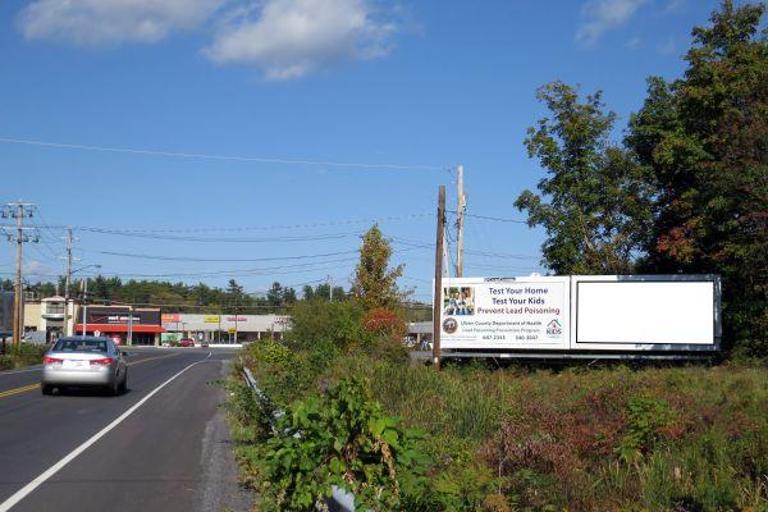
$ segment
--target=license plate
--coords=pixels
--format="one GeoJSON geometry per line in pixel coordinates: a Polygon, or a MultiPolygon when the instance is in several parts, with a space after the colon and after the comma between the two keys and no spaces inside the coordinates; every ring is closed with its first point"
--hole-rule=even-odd
{"type": "Polygon", "coordinates": [[[80,360],[63,360],[63,368],[79,369],[88,368],[89,366],[89,362],[80,360]]]}

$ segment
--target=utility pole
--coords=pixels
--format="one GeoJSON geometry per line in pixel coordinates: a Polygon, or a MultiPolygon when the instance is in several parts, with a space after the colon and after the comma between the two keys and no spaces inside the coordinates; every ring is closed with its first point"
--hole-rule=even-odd
{"type": "Polygon", "coordinates": [[[433,320],[433,363],[436,369],[440,370],[441,349],[440,345],[441,335],[442,291],[442,285],[443,247],[445,223],[445,185],[439,187],[437,219],[434,289],[433,320]]]}
{"type": "Polygon", "coordinates": [[[331,276],[327,274],[327,280],[329,288],[329,302],[333,302],[333,281],[331,276]]]}
{"type": "Polygon", "coordinates": [[[71,297],[72,276],[73,272],[72,265],[75,258],[73,258],[73,246],[75,239],[73,236],[72,229],[68,227],[66,236],[64,237],[66,245],[66,256],[63,258],[66,259],[65,287],[64,291],[65,301],[65,329],[66,335],[70,336],[73,334],[74,316],[74,304],[71,297]]]}
{"type": "Polygon", "coordinates": [[[70,290],[71,284],[72,272],[73,254],[72,256],[74,237],[73,239],[72,229],[68,227],[67,230],[67,234],[65,238],[67,255],[66,254],[67,265],[65,279],[65,298],[68,304],[70,298],[70,290]]]}
{"type": "Polygon", "coordinates": [[[89,300],[88,293],[88,277],[86,276],[83,281],[84,288],[83,289],[83,310],[82,331],[82,335],[84,338],[87,334],[87,314],[88,298],[89,300]]]}
{"type": "Polygon", "coordinates": [[[463,165],[457,165],[457,218],[456,223],[457,235],[456,260],[455,277],[463,277],[464,257],[464,220],[466,208],[466,198],[464,192],[464,170],[463,165]]]}
{"type": "Polygon", "coordinates": [[[19,201],[7,203],[2,213],[2,217],[7,218],[12,218],[16,220],[15,235],[4,230],[8,241],[16,241],[16,279],[14,291],[13,334],[12,342],[14,350],[18,349],[23,331],[24,326],[22,268],[23,270],[23,244],[26,242],[38,242],[40,237],[35,233],[31,238],[27,233],[31,228],[24,227],[24,217],[32,217],[35,206],[34,204],[19,201]]]}

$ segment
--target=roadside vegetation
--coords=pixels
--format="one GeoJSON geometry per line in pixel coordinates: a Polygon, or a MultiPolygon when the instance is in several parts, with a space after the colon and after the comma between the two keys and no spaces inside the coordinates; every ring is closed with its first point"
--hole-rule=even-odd
{"type": "Polygon", "coordinates": [[[6,342],[6,353],[0,353],[0,371],[5,370],[10,370],[41,363],[43,355],[48,349],[48,345],[41,345],[25,343],[21,343],[17,349],[13,349],[10,342],[6,342]]]}
{"type": "Polygon", "coordinates": [[[436,369],[410,361],[403,344],[408,300],[396,284],[403,267],[389,268],[390,246],[376,225],[364,236],[351,294],[334,303],[306,296],[291,308],[292,330],[281,340],[265,340],[245,348],[237,365],[251,368],[264,395],[254,395],[236,374],[230,382],[230,413],[244,479],[260,495],[258,510],[324,510],[333,485],[355,493],[358,510],[453,511],[768,511],[768,242],[768,39],[760,24],[766,5],[724,1],[707,26],[695,28],[684,75],[673,82],[651,77],[646,103],[631,119],[624,141],[611,141],[616,115],[606,111],[599,92],[581,99],[577,89],[558,81],[542,87],[538,96],[551,113],[529,130],[526,147],[548,173],[535,192],[524,191],[514,205],[528,214],[529,225],[545,228],[544,263],[554,273],[714,273],[722,275],[725,363],[709,365],[627,367],[623,366],[538,368],[477,363],[436,369]]]}
{"type": "Polygon", "coordinates": [[[396,281],[379,278],[398,270],[387,270],[389,247],[376,226],[365,237],[356,274],[355,298],[336,303],[311,300],[298,302],[292,314],[293,328],[283,340],[263,340],[244,349],[237,365],[251,368],[263,393],[255,396],[236,374],[230,382],[230,414],[244,480],[259,496],[257,510],[322,510],[334,485],[355,493],[358,510],[389,511],[506,511],[586,510],[673,511],[768,510],[768,366],[761,359],[708,365],[631,368],[623,366],[588,368],[576,365],[559,368],[501,367],[482,363],[448,366],[441,371],[410,360],[401,340],[405,325],[398,307],[396,281]],[[376,283],[386,283],[387,289],[376,289],[376,283]]]}
{"type": "Polygon", "coordinates": [[[257,400],[246,387],[234,381],[232,406],[239,439],[238,454],[247,480],[261,495],[261,510],[311,510],[336,485],[355,491],[361,510],[455,511],[574,510],[673,510],[677,511],[768,510],[768,366],[758,362],[631,369],[627,367],[543,369],[517,367],[491,368],[481,365],[449,366],[440,372],[420,364],[410,364],[394,335],[369,330],[359,305],[352,301],[340,304],[305,304],[312,314],[296,318],[297,331],[310,325],[316,335],[281,342],[270,340],[247,347],[241,361],[253,370],[268,400],[257,400]],[[286,412],[276,423],[269,423],[277,409],[286,412]],[[347,332],[346,343],[339,343],[338,332],[347,332]]]}

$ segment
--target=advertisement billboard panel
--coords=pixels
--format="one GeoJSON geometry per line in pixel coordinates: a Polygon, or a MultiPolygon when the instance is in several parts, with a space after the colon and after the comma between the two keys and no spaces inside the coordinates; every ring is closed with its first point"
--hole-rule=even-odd
{"type": "Polygon", "coordinates": [[[442,333],[442,347],[446,349],[537,349],[564,350],[569,348],[570,332],[570,322],[569,277],[523,277],[519,278],[444,278],[440,303],[442,307],[441,329],[442,333]]]}
{"type": "MultiPolygon", "coordinates": [[[[161,314],[159,309],[149,310],[133,310],[132,312],[126,307],[109,307],[89,306],[87,309],[87,324],[109,324],[118,325],[127,324],[130,318],[133,324],[138,325],[160,325],[161,321],[161,314]]],[[[79,318],[81,324],[84,308],[80,308],[79,313],[79,318]]]]}
{"type": "Polygon", "coordinates": [[[720,281],[717,276],[699,275],[643,275],[637,276],[572,276],[573,339],[572,348],[598,350],[713,350],[718,347],[721,335],[720,312],[720,281]]]}

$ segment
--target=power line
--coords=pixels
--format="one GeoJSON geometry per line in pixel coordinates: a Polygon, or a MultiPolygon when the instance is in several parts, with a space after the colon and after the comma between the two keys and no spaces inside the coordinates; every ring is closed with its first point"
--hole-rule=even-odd
{"type": "Polygon", "coordinates": [[[134,238],[174,241],[225,243],[286,243],[311,241],[335,240],[355,236],[359,236],[359,232],[336,233],[330,234],[295,236],[269,237],[254,238],[236,237],[203,237],[170,235],[157,233],[149,233],[115,230],[111,229],[78,227],[79,231],[134,238]]]}
{"type": "MultiPolygon", "coordinates": [[[[528,221],[519,219],[498,217],[483,215],[468,213],[464,213],[464,216],[478,219],[483,220],[499,222],[507,223],[528,224],[528,221]]],[[[448,212],[456,215],[457,213],[454,209],[453,211],[448,212]]]]}
{"type": "Polygon", "coordinates": [[[288,256],[256,258],[200,258],[180,256],[172,256],[152,255],[129,253],[106,251],[88,251],[104,255],[141,259],[167,261],[204,262],[259,262],[272,261],[295,260],[310,259],[327,257],[350,254],[357,254],[359,250],[352,250],[348,251],[342,251],[312,255],[288,256]]]}
{"type": "Polygon", "coordinates": [[[361,163],[300,159],[273,158],[267,157],[225,155],[157,150],[100,146],[56,142],[39,140],[4,137],[0,137],[0,142],[10,144],[27,145],[43,147],[101,152],[170,157],[193,159],[203,159],[223,161],[230,161],[287,165],[301,165],[352,168],[392,170],[411,170],[440,171],[444,170],[445,166],[380,163],[361,163]]]}
{"type": "Polygon", "coordinates": [[[39,225],[41,229],[51,230],[55,229],[64,230],[71,228],[75,230],[102,232],[109,234],[122,233],[131,234],[135,233],[142,234],[183,233],[233,232],[303,229],[315,229],[319,227],[378,223],[407,220],[412,220],[418,218],[431,218],[435,215],[431,213],[417,213],[395,216],[390,216],[368,219],[347,219],[332,221],[292,224],[281,224],[262,226],[244,226],[173,228],[115,228],[100,226],[75,225],[71,226],[51,224],[39,225]]]}
{"type": "MultiPolygon", "coordinates": [[[[473,255],[495,258],[512,259],[527,260],[538,259],[538,256],[506,253],[500,253],[465,249],[465,253],[473,255]]],[[[393,237],[392,240],[397,244],[415,248],[433,249],[435,244],[427,242],[397,237],[393,237]]],[[[450,234],[448,236],[449,241],[453,241],[450,234]]]]}

